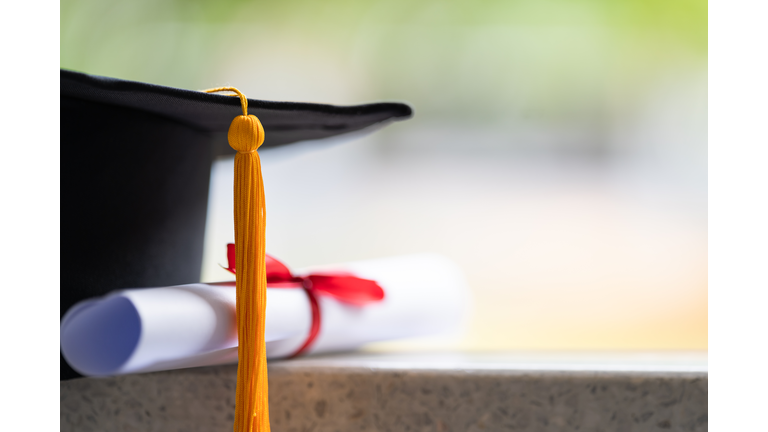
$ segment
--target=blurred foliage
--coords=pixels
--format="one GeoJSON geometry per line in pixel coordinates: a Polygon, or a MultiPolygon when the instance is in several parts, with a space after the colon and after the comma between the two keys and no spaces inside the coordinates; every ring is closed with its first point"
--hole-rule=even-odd
{"type": "Polygon", "coordinates": [[[237,0],[137,0],[129,2],[85,0],[61,1],[61,67],[84,72],[186,88],[203,88],[228,82],[249,88],[251,79],[258,98],[317,100],[333,103],[352,103],[378,99],[407,99],[415,105],[421,118],[461,117],[470,121],[502,121],[513,118],[553,121],[598,121],[606,112],[618,110],[647,89],[663,72],[680,67],[706,67],[707,45],[707,2],[703,0],[461,0],[435,1],[375,0],[367,1],[333,0],[320,2],[297,0],[276,2],[237,0]]]}

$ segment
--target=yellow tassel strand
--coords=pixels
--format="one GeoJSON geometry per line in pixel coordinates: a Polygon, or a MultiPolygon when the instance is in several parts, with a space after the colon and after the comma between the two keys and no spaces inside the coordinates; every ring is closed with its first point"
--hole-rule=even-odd
{"type": "Polygon", "coordinates": [[[222,87],[203,91],[208,93],[226,91],[234,92],[240,97],[243,113],[232,121],[228,133],[228,140],[231,147],[236,150],[234,179],[234,215],[236,258],[236,311],[238,330],[238,367],[234,432],[269,432],[268,390],[265,335],[266,283],[265,252],[265,201],[260,159],[257,150],[264,140],[264,130],[257,117],[247,114],[247,98],[234,87],[222,87]]]}

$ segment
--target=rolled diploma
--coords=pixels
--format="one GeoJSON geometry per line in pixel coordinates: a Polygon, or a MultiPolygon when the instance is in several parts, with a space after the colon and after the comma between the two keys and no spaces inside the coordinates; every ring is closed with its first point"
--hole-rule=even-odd
{"type": "MultiPolygon", "coordinates": [[[[75,305],[63,317],[60,328],[61,351],[71,366],[83,375],[98,376],[143,372],[232,363],[237,361],[237,332],[235,312],[235,286],[200,284],[115,291],[102,298],[86,300],[75,305]]],[[[362,278],[376,280],[385,292],[385,299],[362,307],[345,304],[326,296],[318,295],[321,313],[321,330],[308,353],[350,350],[371,342],[420,336],[456,333],[467,315],[470,297],[461,270],[447,258],[431,254],[421,254],[304,269],[297,274],[321,271],[345,271],[362,278]]],[[[306,293],[300,288],[268,288],[265,335],[268,359],[285,357],[296,351],[305,341],[311,327],[311,309],[306,293]]]]}

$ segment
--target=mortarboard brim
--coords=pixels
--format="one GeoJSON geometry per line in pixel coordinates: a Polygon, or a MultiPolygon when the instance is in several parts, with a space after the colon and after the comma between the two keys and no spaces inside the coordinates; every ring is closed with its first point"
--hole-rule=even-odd
{"type": "MultiPolygon", "coordinates": [[[[182,89],[61,70],[61,99],[73,99],[100,106],[107,105],[137,110],[183,124],[203,132],[226,134],[233,118],[242,113],[239,99],[230,96],[182,89]]],[[[388,122],[410,118],[413,112],[408,105],[401,103],[377,103],[349,106],[340,106],[310,103],[267,101],[248,99],[248,111],[259,118],[265,130],[264,148],[280,146],[300,141],[320,139],[360,130],[374,125],[382,126],[388,122]]],[[[223,153],[234,153],[224,140],[223,153]]]]}

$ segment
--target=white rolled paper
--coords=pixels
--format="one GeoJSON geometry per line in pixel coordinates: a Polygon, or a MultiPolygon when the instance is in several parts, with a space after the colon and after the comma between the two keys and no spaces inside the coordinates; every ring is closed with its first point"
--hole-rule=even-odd
{"type": "MultiPolygon", "coordinates": [[[[200,284],[115,291],[102,298],[86,300],[75,305],[63,317],[60,328],[61,352],[71,366],[83,375],[98,376],[143,372],[232,363],[237,361],[237,331],[235,315],[235,286],[200,284]]],[[[304,269],[296,274],[337,270],[349,272],[359,277],[374,280],[384,289],[385,299],[362,307],[348,305],[326,296],[318,296],[321,313],[321,330],[308,353],[349,350],[371,342],[457,332],[468,313],[470,297],[461,270],[448,259],[430,253],[304,269]]],[[[266,335],[267,358],[285,357],[295,352],[307,338],[311,324],[311,309],[306,293],[300,288],[267,288],[266,335]]]]}

